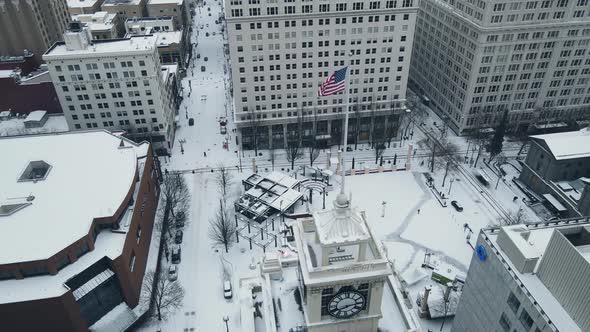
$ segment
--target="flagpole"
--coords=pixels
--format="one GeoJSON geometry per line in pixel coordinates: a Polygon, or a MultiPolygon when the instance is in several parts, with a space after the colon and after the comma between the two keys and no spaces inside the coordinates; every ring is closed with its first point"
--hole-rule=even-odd
{"type": "MultiPolygon", "coordinates": [[[[349,106],[349,90],[350,88],[348,84],[349,82],[349,72],[347,68],[347,75],[345,85],[345,102],[344,100],[345,107],[345,111],[344,109],[345,115],[344,127],[343,142],[343,149],[341,159],[341,189],[340,194],[344,195],[345,179],[345,158],[347,150],[348,125],[349,119],[349,114],[348,110],[349,106]]],[[[348,67],[348,59],[346,63],[348,67]]]]}

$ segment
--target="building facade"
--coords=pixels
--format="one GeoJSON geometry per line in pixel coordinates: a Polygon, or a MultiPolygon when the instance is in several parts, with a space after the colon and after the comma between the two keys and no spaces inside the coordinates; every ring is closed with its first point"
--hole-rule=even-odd
{"type": "Polygon", "coordinates": [[[103,130],[0,138],[0,151],[11,154],[10,162],[5,163],[1,181],[4,189],[0,201],[1,238],[2,254],[0,258],[0,319],[7,330],[32,331],[88,331],[93,324],[115,307],[123,303],[131,321],[136,318],[131,309],[138,305],[149,251],[154,220],[159,194],[159,177],[150,145],[146,142],[138,144],[103,130]],[[23,191],[30,193],[28,197],[19,198],[23,191]],[[93,188],[92,196],[85,195],[89,188],[93,188]],[[109,164],[109,172],[104,171],[104,164],[109,164]]]}
{"type": "Polygon", "coordinates": [[[186,11],[184,0],[148,0],[147,7],[148,17],[172,17],[174,21],[175,30],[182,30],[186,23],[189,22],[187,18],[187,9],[186,11]]]}
{"type": "Polygon", "coordinates": [[[25,49],[33,52],[37,59],[41,59],[42,54],[55,42],[62,39],[62,35],[66,29],[70,21],[66,0],[2,0],[0,3],[0,56],[8,56],[21,55],[25,49]]]}
{"type": "Polygon", "coordinates": [[[299,259],[298,273],[299,287],[307,331],[314,332],[335,332],[378,331],[379,320],[382,316],[381,307],[384,288],[391,271],[388,261],[371,231],[363,214],[350,206],[350,202],[344,194],[340,193],[334,202],[334,209],[320,210],[313,213],[313,217],[299,220],[295,236],[297,243],[299,259]]]}
{"type": "Polygon", "coordinates": [[[67,0],[67,4],[70,15],[92,14],[100,11],[101,6],[104,0],[67,0]]]}
{"type": "Polygon", "coordinates": [[[234,113],[242,147],[250,150],[254,146],[283,148],[294,131],[303,132],[303,141],[323,140],[326,145],[342,142],[343,112],[346,104],[357,110],[355,114],[359,121],[350,121],[349,140],[367,141],[377,133],[383,133],[388,126],[396,128],[404,106],[416,15],[418,4],[410,0],[400,1],[388,0],[329,3],[297,0],[291,2],[226,0],[225,13],[228,34],[234,113]],[[345,93],[317,98],[318,86],[336,70],[348,65],[349,102],[345,101],[345,93]]]}
{"type": "Polygon", "coordinates": [[[147,0],[105,0],[101,7],[101,11],[106,11],[110,13],[117,13],[120,17],[123,22],[127,20],[127,18],[142,17],[147,16],[147,10],[146,6],[147,0]]]}
{"type": "Polygon", "coordinates": [[[79,130],[97,128],[104,128],[110,130],[124,130],[130,135],[138,139],[148,139],[153,142],[157,151],[170,149],[174,141],[175,127],[174,119],[176,111],[166,96],[168,87],[165,83],[157,49],[155,36],[133,36],[129,38],[114,40],[92,40],[88,29],[77,26],[64,35],[65,42],[57,43],[44,55],[70,130],[79,130]]]}
{"type": "Polygon", "coordinates": [[[51,78],[47,70],[32,72],[30,76],[21,76],[18,71],[0,70],[0,91],[2,91],[2,98],[0,98],[0,111],[8,111],[14,114],[26,114],[36,110],[44,110],[50,113],[62,113],[62,111],[56,91],[51,78]]]}
{"type": "Polygon", "coordinates": [[[581,120],[590,117],[590,55],[588,51],[590,43],[590,12],[588,0],[497,1],[464,0],[425,0],[420,2],[410,73],[411,83],[418,93],[431,99],[434,109],[455,132],[465,133],[476,129],[493,127],[501,120],[504,109],[510,111],[510,121],[514,126],[514,130],[527,130],[531,124],[581,120]]]}
{"type": "Polygon", "coordinates": [[[507,226],[500,228],[482,230],[478,238],[476,250],[472,259],[460,302],[453,323],[452,332],[488,331],[521,332],[570,331],[574,332],[590,330],[590,308],[586,304],[590,289],[586,286],[590,273],[589,255],[587,248],[590,243],[590,225],[586,219],[550,223],[507,226]]]}
{"type": "Polygon", "coordinates": [[[116,39],[124,36],[125,30],[123,22],[116,13],[109,13],[104,11],[100,11],[92,14],[83,14],[72,16],[72,20],[81,22],[89,28],[92,38],[97,40],[102,39],[116,39]]]}
{"type": "Polygon", "coordinates": [[[519,180],[530,189],[547,200],[548,208],[565,217],[575,217],[587,215],[590,210],[590,190],[588,190],[588,183],[590,176],[590,130],[586,128],[579,131],[530,136],[530,146],[519,180]]]}

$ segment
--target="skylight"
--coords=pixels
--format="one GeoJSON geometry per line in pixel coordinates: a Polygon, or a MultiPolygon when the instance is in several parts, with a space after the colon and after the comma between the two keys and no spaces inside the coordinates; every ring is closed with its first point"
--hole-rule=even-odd
{"type": "Polygon", "coordinates": [[[41,160],[36,161],[31,161],[26,168],[20,177],[18,181],[20,182],[25,181],[37,181],[44,180],[47,176],[52,166],[41,160]]]}
{"type": "Polygon", "coordinates": [[[17,211],[22,209],[32,204],[29,202],[25,202],[23,203],[19,203],[7,204],[5,203],[0,205],[0,217],[7,216],[11,215],[17,211]]]}

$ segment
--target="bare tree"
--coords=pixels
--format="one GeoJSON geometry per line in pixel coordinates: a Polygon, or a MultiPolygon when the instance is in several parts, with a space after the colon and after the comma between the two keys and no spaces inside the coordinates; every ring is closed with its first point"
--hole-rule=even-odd
{"type": "Polygon", "coordinates": [[[274,142],[271,142],[271,143],[268,150],[269,159],[271,162],[272,167],[272,171],[274,171],[274,167],[276,158],[276,151],[274,146],[274,142]]]}
{"type": "Polygon", "coordinates": [[[396,128],[394,123],[392,113],[392,115],[389,116],[386,127],[385,128],[385,137],[388,144],[388,148],[391,147],[391,143],[392,139],[396,136],[396,128]]]}
{"type": "Polygon", "coordinates": [[[314,109],[312,129],[312,136],[309,147],[308,148],[308,154],[310,163],[310,167],[313,167],[313,163],[318,157],[320,153],[320,149],[318,145],[318,143],[316,139],[317,133],[317,113],[315,109],[314,109]]]}
{"type": "Polygon", "coordinates": [[[191,194],[184,177],[180,174],[176,173],[170,173],[164,175],[163,179],[162,190],[161,192],[165,199],[164,203],[170,210],[171,215],[176,218],[177,211],[188,211],[190,204],[191,194]]]}
{"type": "Polygon", "coordinates": [[[355,125],[355,139],[354,137],[355,145],[355,151],[357,148],[358,143],[359,139],[360,133],[361,113],[360,115],[361,109],[360,99],[357,95],[356,100],[356,102],[354,107],[355,125]]]}
{"type": "Polygon", "coordinates": [[[460,161],[459,151],[458,147],[454,144],[446,140],[443,140],[437,143],[437,142],[431,139],[424,139],[417,143],[423,147],[430,151],[430,161],[431,173],[436,169],[436,170],[445,168],[445,176],[449,170],[452,170],[456,163],[460,161]]]}
{"type": "Polygon", "coordinates": [[[477,153],[474,165],[476,168],[477,163],[486,144],[488,139],[488,134],[484,132],[484,124],[483,126],[484,117],[481,110],[478,110],[473,119],[474,119],[472,129],[470,133],[467,136],[475,146],[477,150],[477,153]]]}
{"type": "Polygon", "coordinates": [[[302,109],[297,112],[297,122],[295,130],[288,130],[287,145],[285,149],[286,153],[286,158],[291,164],[291,169],[294,169],[294,165],[295,161],[301,159],[303,156],[302,140],[303,132],[303,124],[304,118],[303,111],[302,109]]]}
{"type": "Polygon", "coordinates": [[[511,210],[507,211],[506,215],[498,217],[497,221],[498,225],[503,226],[521,224],[525,224],[530,223],[530,220],[526,214],[522,207],[521,207],[517,210],[511,210]]]}
{"type": "Polygon", "coordinates": [[[258,154],[258,141],[259,129],[261,121],[261,114],[257,113],[253,108],[248,110],[248,114],[249,118],[249,122],[252,133],[253,145],[255,152],[256,157],[258,154]]]}
{"type": "Polygon", "coordinates": [[[143,284],[142,292],[144,292],[144,298],[146,299],[143,305],[148,305],[151,300],[156,311],[154,315],[160,321],[166,318],[169,314],[182,307],[185,291],[178,281],[170,281],[167,277],[165,270],[160,271],[157,275],[152,269],[146,273],[145,280],[143,284]]]}
{"type": "Polygon", "coordinates": [[[220,193],[224,197],[225,197],[230,186],[233,178],[232,174],[231,174],[229,169],[225,167],[223,163],[219,163],[218,166],[218,172],[216,175],[216,181],[219,187],[220,193]]]}
{"type": "Polygon", "coordinates": [[[227,212],[223,204],[223,200],[220,200],[219,208],[215,216],[210,220],[209,233],[209,237],[212,241],[214,246],[224,246],[226,253],[236,240],[236,227],[233,221],[229,217],[227,212]]]}
{"type": "Polygon", "coordinates": [[[419,97],[414,94],[409,94],[405,102],[406,107],[411,111],[406,113],[405,118],[405,127],[402,131],[402,135],[407,135],[408,129],[409,131],[409,126],[413,123],[420,125],[428,115],[428,112],[426,108],[421,102],[419,97]]]}

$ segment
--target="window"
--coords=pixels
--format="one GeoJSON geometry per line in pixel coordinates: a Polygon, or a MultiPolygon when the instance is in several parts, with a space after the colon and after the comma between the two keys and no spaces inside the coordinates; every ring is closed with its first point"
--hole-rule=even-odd
{"type": "Polygon", "coordinates": [[[136,238],[138,245],[139,243],[141,238],[141,234],[142,230],[141,229],[141,225],[139,225],[136,233],[136,238]]]}
{"type": "Polygon", "coordinates": [[[520,305],[520,302],[516,296],[511,292],[508,298],[507,302],[509,306],[515,314],[518,310],[520,305]]]}
{"type": "Polygon", "coordinates": [[[323,315],[327,315],[329,314],[328,310],[328,306],[329,302],[331,299],[334,292],[333,288],[326,288],[322,290],[321,307],[321,314],[323,315]]]}
{"type": "Polygon", "coordinates": [[[526,310],[523,309],[520,315],[519,320],[523,326],[524,326],[526,331],[530,330],[533,324],[533,320],[526,310]]]}
{"type": "Polygon", "coordinates": [[[506,317],[505,313],[502,313],[502,314],[499,321],[500,326],[502,327],[504,332],[509,332],[511,328],[511,324],[507,317],[506,317]]]}
{"type": "Polygon", "coordinates": [[[129,264],[129,268],[132,273],[134,271],[135,259],[136,258],[134,253],[132,252],[131,258],[129,264]]]}

